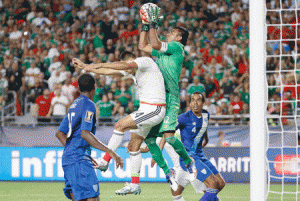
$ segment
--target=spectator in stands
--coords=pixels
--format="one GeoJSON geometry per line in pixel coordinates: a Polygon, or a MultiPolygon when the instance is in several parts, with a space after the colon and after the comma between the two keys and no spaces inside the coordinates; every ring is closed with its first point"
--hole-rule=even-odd
{"type": "Polygon", "coordinates": [[[209,98],[212,96],[217,89],[215,82],[214,83],[208,74],[205,74],[203,83],[205,87],[205,89],[206,97],[209,98]]]}
{"type": "Polygon", "coordinates": [[[65,80],[63,85],[62,88],[62,94],[67,97],[67,98],[70,104],[71,103],[74,101],[77,91],[77,90],[71,83],[71,78],[69,74],[66,80],[65,80]]]}
{"type": "Polygon", "coordinates": [[[44,122],[48,122],[49,120],[50,119],[46,119],[46,117],[49,111],[51,106],[51,102],[52,100],[50,96],[50,91],[49,89],[45,89],[43,93],[43,95],[38,96],[35,102],[34,108],[32,112],[32,117],[35,118],[40,118],[37,120],[44,122]]]}
{"type": "Polygon", "coordinates": [[[246,107],[243,105],[245,104],[241,99],[239,94],[234,94],[234,98],[232,102],[231,100],[228,110],[230,115],[237,114],[246,113],[246,107]]]}
{"type": "Polygon", "coordinates": [[[186,107],[188,107],[189,101],[189,96],[187,88],[188,90],[188,83],[189,85],[188,80],[189,82],[188,78],[185,77],[181,79],[180,96],[180,109],[183,113],[186,107]]]}
{"type": "MultiPolygon", "coordinates": [[[[53,1],[34,2],[24,1],[14,7],[9,6],[9,1],[3,1],[2,10],[9,13],[8,18],[5,14],[1,16],[0,37],[1,41],[0,62],[4,68],[0,69],[2,73],[6,71],[9,90],[13,90],[21,94],[26,94],[27,88],[34,92],[38,85],[33,87],[32,79],[29,83],[23,83],[24,77],[23,72],[35,65],[43,74],[42,89],[48,84],[52,91],[54,83],[62,83],[68,71],[72,74],[70,79],[74,79],[80,75],[81,71],[70,65],[72,58],[77,57],[86,63],[111,62],[117,60],[121,52],[127,49],[132,51],[141,56],[145,54],[138,51],[137,47],[138,35],[137,28],[141,28],[141,19],[136,17],[143,2],[134,1],[134,5],[129,6],[127,1],[110,2],[102,1],[74,1],[70,0],[64,1],[53,0],[53,1]]],[[[158,34],[162,41],[166,39],[162,37],[173,25],[179,25],[187,27],[191,33],[185,48],[186,52],[185,60],[181,78],[188,77],[187,82],[183,82],[180,89],[181,97],[181,112],[185,111],[188,106],[185,102],[186,93],[190,94],[194,91],[206,92],[208,97],[217,92],[227,99],[241,83],[242,95],[242,101],[248,103],[243,88],[247,88],[246,80],[242,81],[238,78],[248,73],[249,43],[249,29],[248,0],[243,0],[227,1],[217,1],[202,2],[198,5],[197,1],[178,1],[174,3],[167,1],[159,1],[158,5],[162,7],[165,16],[158,34]],[[210,82],[206,75],[210,75],[210,82]],[[188,81],[192,79],[192,84],[188,81]]],[[[105,86],[105,90],[100,89],[95,102],[101,101],[101,97],[105,94],[119,105],[113,95],[116,91],[120,89],[120,85],[116,86],[116,78],[107,76],[105,82],[101,87],[105,86]],[[113,94],[107,92],[113,90],[113,94]]],[[[279,70],[281,65],[282,69],[291,70],[294,62],[288,58],[281,59],[281,64],[278,58],[267,59],[267,70],[279,70]]],[[[135,85],[129,82],[125,88],[131,92],[131,97],[126,101],[133,101],[135,108],[139,103],[135,85]]],[[[280,30],[275,26],[268,26],[269,39],[276,40],[280,37],[280,30]]],[[[279,43],[268,42],[267,49],[270,54],[280,54],[279,43]]],[[[283,39],[292,39],[294,30],[290,27],[284,27],[282,35],[283,39]]],[[[267,19],[270,25],[280,23],[279,17],[274,13],[269,13],[267,19]]],[[[281,84],[281,80],[290,80],[285,74],[273,73],[277,84],[281,84]]],[[[291,42],[284,42],[283,52],[291,52],[294,46],[291,42]]],[[[292,24],[291,14],[283,16],[284,22],[292,24]]],[[[280,4],[272,4],[273,9],[280,8],[280,4]]],[[[126,103],[121,102],[125,109],[131,110],[126,103]]],[[[283,1],[283,8],[290,4],[283,1]]],[[[225,110],[225,105],[222,110],[225,115],[225,110]]],[[[287,90],[293,86],[286,86],[287,90]]],[[[28,96],[35,101],[35,97],[28,96]]]]}
{"type": "Polygon", "coordinates": [[[128,104],[127,108],[125,110],[126,113],[129,114],[130,114],[137,110],[136,106],[135,108],[134,105],[133,101],[129,101],[128,104]]]}
{"type": "Polygon", "coordinates": [[[4,77],[2,73],[0,73],[0,95],[4,100],[8,97],[6,97],[8,90],[8,82],[6,78],[4,77]]]}
{"type": "Polygon", "coordinates": [[[36,63],[34,62],[32,63],[31,63],[30,67],[26,70],[25,75],[25,80],[27,83],[28,87],[32,87],[33,86],[35,82],[35,77],[36,79],[39,74],[40,74],[40,70],[37,66],[36,68],[36,63]]]}
{"type": "Polygon", "coordinates": [[[114,119],[115,121],[116,122],[121,119],[127,116],[129,114],[125,113],[125,111],[124,107],[120,107],[117,114],[114,119]]]}
{"type": "Polygon", "coordinates": [[[49,67],[49,71],[51,74],[51,75],[57,71],[61,69],[60,68],[62,64],[59,60],[58,57],[59,56],[55,56],[53,57],[53,61],[52,63],[49,67]]]}
{"type": "Polygon", "coordinates": [[[200,78],[197,76],[196,75],[193,79],[193,83],[189,85],[187,91],[188,89],[188,94],[190,95],[194,93],[195,91],[199,91],[201,93],[205,93],[205,87],[204,85],[200,83],[200,78]]]}
{"type": "Polygon", "coordinates": [[[131,93],[127,86],[126,87],[126,83],[127,82],[123,81],[121,83],[121,88],[116,90],[114,94],[115,98],[120,102],[123,107],[126,107],[127,106],[129,101],[131,98],[131,93]]]}
{"type": "Polygon", "coordinates": [[[225,133],[223,131],[219,131],[221,132],[218,132],[218,136],[219,138],[217,143],[217,147],[228,147],[229,145],[228,141],[225,140],[225,133]]]}
{"type": "Polygon", "coordinates": [[[58,71],[54,71],[50,78],[48,80],[48,84],[51,91],[53,91],[53,87],[54,83],[58,84],[63,82],[63,77],[61,75],[61,71],[57,70],[58,71]]]}
{"type": "Polygon", "coordinates": [[[6,77],[8,78],[9,84],[9,90],[18,91],[22,84],[22,80],[23,72],[20,68],[19,70],[18,63],[13,61],[11,67],[8,68],[6,72],[6,77]]]}
{"type": "Polygon", "coordinates": [[[57,88],[56,90],[55,97],[52,98],[51,102],[51,106],[49,112],[48,111],[47,116],[49,119],[52,115],[53,116],[55,120],[59,121],[60,120],[66,115],[68,108],[70,104],[67,98],[67,97],[62,95],[62,91],[61,88],[57,88]]]}
{"type": "Polygon", "coordinates": [[[102,98],[102,100],[100,100],[96,103],[96,107],[97,115],[100,119],[101,122],[101,118],[105,118],[113,116],[112,115],[113,110],[114,106],[114,103],[108,99],[107,95],[103,95],[102,98]]]}
{"type": "Polygon", "coordinates": [[[216,106],[214,103],[213,105],[211,101],[208,97],[205,101],[205,105],[204,103],[203,109],[206,109],[211,115],[215,115],[216,113],[216,106]]]}

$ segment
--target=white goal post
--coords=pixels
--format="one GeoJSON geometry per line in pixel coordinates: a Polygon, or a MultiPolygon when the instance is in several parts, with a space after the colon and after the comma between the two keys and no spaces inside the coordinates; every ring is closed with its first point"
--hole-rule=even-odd
{"type": "Polygon", "coordinates": [[[249,14],[250,24],[250,43],[249,41],[250,49],[250,156],[251,160],[250,167],[250,199],[253,201],[263,201],[267,199],[266,186],[267,183],[266,178],[266,108],[267,97],[266,93],[266,63],[265,56],[266,52],[265,43],[266,35],[265,20],[266,16],[265,11],[266,4],[265,0],[249,0],[250,6],[249,14]]]}

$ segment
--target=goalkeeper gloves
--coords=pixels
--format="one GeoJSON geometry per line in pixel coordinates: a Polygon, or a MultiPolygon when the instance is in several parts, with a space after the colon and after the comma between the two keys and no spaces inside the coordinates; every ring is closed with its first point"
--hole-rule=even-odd
{"type": "Polygon", "coordinates": [[[148,13],[149,17],[149,22],[150,28],[154,28],[157,29],[158,27],[157,25],[159,21],[162,18],[160,17],[159,17],[161,10],[162,9],[157,6],[150,6],[148,13]]]}

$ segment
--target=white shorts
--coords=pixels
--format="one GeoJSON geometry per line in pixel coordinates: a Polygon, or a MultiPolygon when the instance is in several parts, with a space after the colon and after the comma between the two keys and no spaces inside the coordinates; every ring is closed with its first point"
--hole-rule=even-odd
{"type": "Polygon", "coordinates": [[[136,124],[138,128],[130,130],[130,132],[135,133],[139,135],[145,139],[149,133],[152,127],[153,127],[161,123],[165,116],[166,110],[166,108],[162,106],[153,105],[145,104],[140,104],[140,106],[138,110],[130,114],[130,115],[136,124]]]}
{"type": "Polygon", "coordinates": [[[194,189],[197,194],[203,193],[207,188],[205,184],[204,183],[197,179],[195,181],[191,182],[189,178],[189,173],[185,171],[180,167],[181,168],[175,168],[176,173],[175,178],[175,179],[177,183],[185,188],[188,184],[192,184],[192,185],[194,189]]]}

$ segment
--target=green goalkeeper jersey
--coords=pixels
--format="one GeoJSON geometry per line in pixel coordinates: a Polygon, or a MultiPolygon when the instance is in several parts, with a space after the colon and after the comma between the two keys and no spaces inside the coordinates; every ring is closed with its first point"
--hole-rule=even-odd
{"type": "Polygon", "coordinates": [[[172,95],[179,96],[179,81],[182,68],[184,59],[184,47],[181,43],[174,41],[167,43],[162,42],[162,47],[160,51],[153,49],[152,54],[152,55],[157,57],[157,58],[156,62],[163,76],[167,93],[171,93],[172,95]]]}

